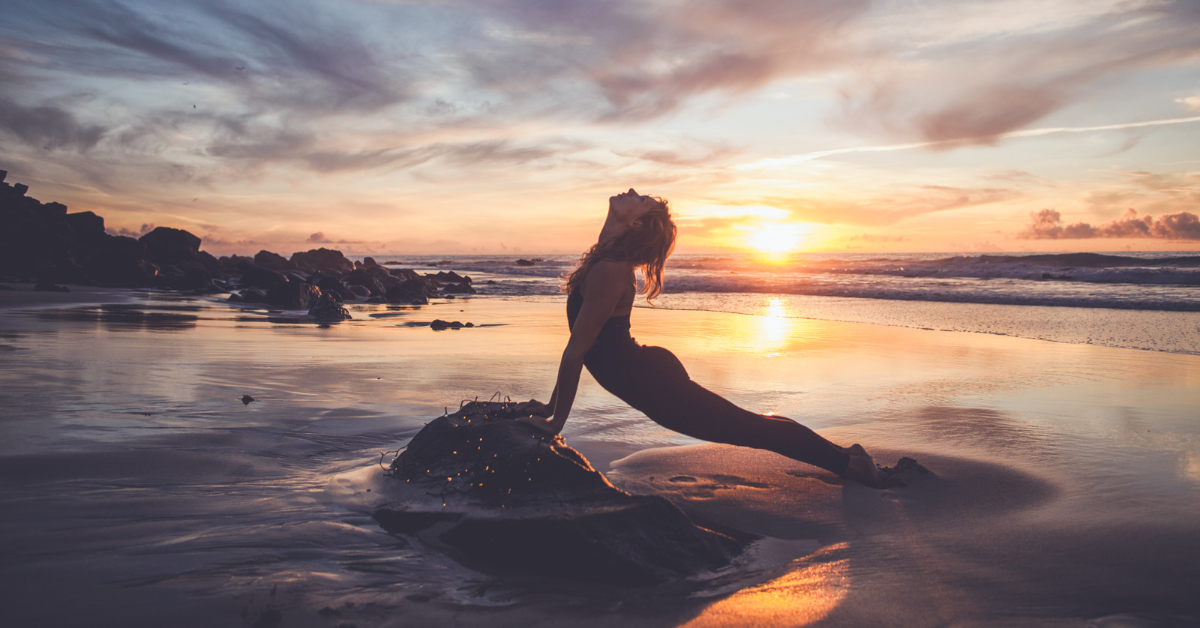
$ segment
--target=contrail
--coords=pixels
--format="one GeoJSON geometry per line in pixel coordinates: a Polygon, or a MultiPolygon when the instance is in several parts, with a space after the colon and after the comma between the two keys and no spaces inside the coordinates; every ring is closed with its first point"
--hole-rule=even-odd
{"type": "MultiPolygon", "coordinates": [[[[788,165],[839,154],[866,152],[884,152],[908,150],[928,147],[960,144],[963,140],[937,141],[878,146],[856,147],[827,150],[778,158],[766,159],[736,166],[737,169],[757,169],[788,165]]],[[[1200,116],[1187,117],[1086,127],[1055,127],[1015,131],[989,136],[985,139],[994,139],[1031,137],[1060,133],[1080,133],[1179,124],[1200,121],[1200,116]]],[[[983,139],[985,138],[966,138],[970,139],[983,139]]]]}

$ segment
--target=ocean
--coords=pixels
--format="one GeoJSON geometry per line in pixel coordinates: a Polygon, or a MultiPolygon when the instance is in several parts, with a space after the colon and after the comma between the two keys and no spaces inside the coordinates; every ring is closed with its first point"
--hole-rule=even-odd
{"type": "MultiPolygon", "coordinates": [[[[939,253],[864,254],[799,254],[783,259],[749,255],[675,255],[668,261],[664,294],[654,301],[653,307],[883,324],[935,330],[989,333],[1044,340],[1184,353],[1200,353],[1200,256],[1187,252],[1126,252],[1050,254],[998,253],[983,255],[958,255],[939,253]]],[[[559,298],[561,278],[575,267],[576,256],[543,256],[531,265],[496,256],[376,256],[379,262],[402,262],[404,266],[453,269],[471,275],[480,294],[512,299],[541,301],[559,298]]]]}

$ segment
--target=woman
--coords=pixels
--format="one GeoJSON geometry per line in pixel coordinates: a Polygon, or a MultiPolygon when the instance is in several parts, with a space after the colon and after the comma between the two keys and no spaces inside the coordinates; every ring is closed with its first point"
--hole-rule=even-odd
{"type": "Polygon", "coordinates": [[[692,381],[677,357],[660,347],[638,345],[630,335],[629,317],[636,293],[645,292],[648,302],[661,292],[665,262],[673,250],[677,231],[665,199],[639,195],[633,189],[610,198],[608,214],[597,243],[585,253],[578,268],[566,279],[567,307],[571,336],[560,362],[555,388],[548,404],[531,400],[524,410],[533,415],[519,419],[552,435],[560,432],[570,413],[584,365],[600,385],[662,426],[702,440],[769,450],[825,469],[869,486],[882,487],[887,479],[859,444],[843,449],[789,418],[762,416],[740,408],[692,381]],[[641,268],[645,284],[638,291],[634,271],[641,268]]]}

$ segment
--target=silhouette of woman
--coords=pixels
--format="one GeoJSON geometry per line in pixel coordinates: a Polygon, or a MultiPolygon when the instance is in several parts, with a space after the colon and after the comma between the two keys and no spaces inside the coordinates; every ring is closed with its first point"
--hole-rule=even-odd
{"type": "Polygon", "coordinates": [[[584,254],[577,269],[568,277],[564,290],[568,292],[567,312],[571,333],[560,363],[555,387],[548,404],[531,400],[524,408],[531,416],[518,419],[552,435],[561,431],[571,411],[584,365],[602,387],[666,428],[703,440],[769,450],[825,469],[868,486],[881,487],[888,480],[860,445],[842,448],[789,418],[759,415],[743,409],[692,381],[680,361],[665,348],[639,345],[630,335],[630,315],[637,288],[634,271],[641,268],[645,280],[642,289],[648,301],[661,293],[665,263],[674,247],[677,230],[665,199],[640,195],[633,190],[610,197],[607,217],[596,243],[584,254]]]}

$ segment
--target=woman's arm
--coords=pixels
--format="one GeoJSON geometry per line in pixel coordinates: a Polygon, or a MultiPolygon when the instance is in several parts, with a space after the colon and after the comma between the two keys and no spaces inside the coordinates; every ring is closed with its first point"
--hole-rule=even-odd
{"type": "Polygon", "coordinates": [[[595,264],[589,271],[583,287],[584,297],[583,304],[572,328],[570,338],[560,360],[555,389],[548,407],[552,408],[552,415],[547,421],[533,416],[521,420],[552,434],[559,433],[569,416],[577,390],[585,355],[594,343],[602,327],[611,315],[629,287],[629,279],[632,271],[628,263],[602,261],[595,264]]]}

